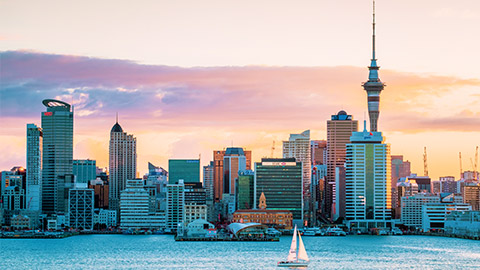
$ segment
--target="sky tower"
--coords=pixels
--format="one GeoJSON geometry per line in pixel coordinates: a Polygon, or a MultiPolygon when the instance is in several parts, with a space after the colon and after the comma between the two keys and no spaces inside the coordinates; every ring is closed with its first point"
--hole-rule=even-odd
{"type": "Polygon", "coordinates": [[[385,84],[380,81],[378,74],[379,66],[377,66],[377,60],[375,56],[375,1],[373,1],[373,21],[372,50],[372,56],[371,63],[369,67],[369,77],[367,82],[363,83],[364,90],[367,91],[368,101],[368,106],[370,125],[370,131],[377,132],[377,124],[379,115],[379,111],[380,93],[384,88],[385,84]]]}

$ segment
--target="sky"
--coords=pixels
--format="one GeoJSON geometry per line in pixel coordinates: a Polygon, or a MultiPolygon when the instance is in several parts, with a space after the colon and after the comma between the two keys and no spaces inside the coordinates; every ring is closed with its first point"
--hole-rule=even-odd
{"type": "MultiPolygon", "coordinates": [[[[253,151],[254,162],[271,155],[273,140],[275,144],[274,156],[281,157],[281,141],[288,140],[289,134],[311,129],[312,139],[326,139],[326,120],[343,109],[363,123],[367,109],[366,94],[360,84],[367,80],[371,53],[372,4],[369,0],[305,1],[126,1],[0,1],[0,153],[0,170],[7,170],[14,166],[25,165],[25,128],[27,123],[40,124],[40,113],[46,109],[40,102],[48,97],[60,99],[75,105],[74,158],[95,158],[100,167],[108,166],[108,139],[117,112],[123,130],[138,137],[138,170],[143,176],[149,162],[167,169],[169,158],[201,158],[203,166],[211,160],[213,150],[232,146],[242,146],[253,151]]],[[[412,163],[412,171],[423,175],[423,147],[427,147],[429,174],[434,178],[448,175],[459,176],[460,167],[458,153],[462,152],[464,170],[471,170],[476,146],[480,144],[480,62],[478,28],[480,24],[480,1],[411,0],[396,1],[376,0],[377,55],[381,78],[387,85],[381,95],[379,127],[392,147],[392,154],[402,155],[412,163]]]]}

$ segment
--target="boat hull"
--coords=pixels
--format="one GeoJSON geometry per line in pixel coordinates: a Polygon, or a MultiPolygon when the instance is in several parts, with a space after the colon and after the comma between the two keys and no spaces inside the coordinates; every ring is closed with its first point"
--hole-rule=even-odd
{"type": "Polygon", "coordinates": [[[308,262],[278,262],[277,266],[280,267],[308,267],[308,262]]]}

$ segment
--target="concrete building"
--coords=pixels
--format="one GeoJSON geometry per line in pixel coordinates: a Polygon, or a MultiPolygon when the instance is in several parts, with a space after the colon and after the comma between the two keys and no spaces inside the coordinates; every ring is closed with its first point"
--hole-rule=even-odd
{"type": "Polygon", "coordinates": [[[203,166],[203,186],[206,192],[206,199],[209,200],[213,201],[215,196],[214,191],[214,169],[213,160],[209,165],[205,166],[203,166]]]}
{"type": "Polygon", "coordinates": [[[183,180],[179,179],[178,184],[167,184],[167,202],[166,221],[166,225],[167,229],[174,230],[176,229],[179,223],[183,223],[185,212],[185,186],[183,180]]]}
{"type": "Polygon", "coordinates": [[[394,190],[397,186],[397,181],[401,178],[407,177],[411,175],[411,164],[408,160],[404,161],[403,159],[403,155],[392,155],[391,158],[392,167],[391,172],[391,186],[394,190]]]}
{"type": "Polygon", "coordinates": [[[294,224],[302,225],[304,220],[303,211],[303,169],[302,162],[297,162],[295,158],[272,159],[268,158],[263,158],[261,162],[255,163],[255,193],[254,204],[256,206],[262,193],[269,199],[269,208],[272,210],[287,210],[291,212],[293,216],[294,224]]]}
{"type": "Polygon", "coordinates": [[[169,184],[175,184],[182,180],[186,183],[200,183],[200,159],[169,159],[169,184]]]}
{"type": "Polygon", "coordinates": [[[454,176],[445,176],[439,178],[440,188],[440,192],[443,193],[458,193],[457,190],[457,184],[454,176]]]}
{"type": "MultiPolygon", "coordinates": [[[[215,202],[219,202],[222,198],[224,193],[224,158],[226,154],[226,150],[214,150],[213,153],[214,187],[214,198],[215,202]]],[[[243,149],[243,152],[246,159],[246,170],[251,170],[251,158],[252,152],[248,150],[243,149]]]]}
{"type": "Polygon", "coordinates": [[[215,231],[214,235],[216,235],[215,226],[204,219],[196,219],[187,225],[186,230],[187,228],[187,237],[199,237],[203,238],[205,237],[209,237],[212,231],[215,231]]]}
{"type": "Polygon", "coordinates": [[[72,175],[73,153],[73,119],[74,121],[73,111],[70,104],[62,101],[51,99],[47,99],[42,102],[47,109],[47,112],[42,112],[41,117],[43,136],[42,171],[42,209],[44,214],[66,214],[68,211],[68,185],[73,183],[72,175]]]}
{"type": "Polygon", "coordinates": [[[120,194],[126,187],[127,179],[136,179],[137,163],[137,157],[136,138],[132,135],[125,133],[119,124],[118,118],[110,133],[109,150],[109,202],[108,200],[109,209],[119,211],[120,205],[120,194]]]}
{"type": "Polygon", "coordinates": [[[33,211],[41,211],[42,209],[41,203],[42,187],[42,156],[43,134],[42,129],[34,124],[27,124],[26,165],[27,172],[26,177],[26,197],[27,209],[33,211]]]}
{"type": "Polygon", "coordinates": [[[20,215],[14,215],[11,219],[11,227],[16,230],[29,229],[33,228],[32,222],[30,218],[28,216],[19,214],[20,215]]]}
{"type": "Polygon", "coordinates": [[[116,227],[117,225],[117,211],[113,210],[101,209],[96,209],[98,210],[94,210],[93,221],[94,225],[97,224],[103,225],[106,227],[104,228],[112,227],[116,227]]]}
{"type": "Polygon", "coordinates": [[[422,229],[424,232],[432,230],[443,230],[445,227],[445,223],[447,215],[454,211],[471,211],[471,206],[467,204],[459,203],[433,203],[427,204],[422,206],[422,229]]]}
{"type": "Polygon", "coordinates": [[[73,174],[75,175],[75,179],[76,183],[89,183],[89,181],[97,179],[96,174],[96,160],[93,160],[87,159],[85,160],[73,160],[73,174]]]}
{"type": "Polygon", "coordinates": [[[453,234],[459,236],[472,237],[476,237],[477,239],[480,235],[480,211],[453,211],[449,213],[451,214],[447,214],[445,221],[444,228],[445,233],[449,234],[453,234]]]}
{"type": "Polygon", "coordinates": [[[412,175],[408,176],[409,181],[414,181],[417,183],[419,192],[433,193],[433,187],[432,182],[430,177],[426,176],[419,176],[416,174],[410,174],[412,175]]]}
{"type": "Polygon", "coordinates": [[[97,180],[93,180],[89,181],[88,189],[89,188],[94,190],[94,208],[97,209],[108,209],[109,207],[109,187],[108,182],[104,181],[99,178],[95,179],[97,180]]]}
{"type": "Polygon", "coordinates": [[[143,179],[133,179],[127,181],[126,189],[121,192],[120,207],[120,229],[157,229],[165,227],[165,216],[160,213],[152,212],[150,208],[150,196],[148,192],[144,187],[143,179]]]}
{"type": "Polygon", "coordinates": [[[345,111],[341,110],[335,115],[331,115],[331,120],[327,120],[327,174],[325,183],[324,210],[323,208],[325,217],[332,217],[331,213],[333,212],[336,207],[334,205],[334,195],[336,191],[335,182],[335,171],[337,167],[345,165],[346,157],[346,144],[350,143],[350,138],[353,132],[358,131],[358,121],[354,120],[353,119],[352,115],[348,115],[345,111]]]}
{"type": "Polygon", "coordinates": [[[69,221],[70,227],[83,230],[93,230],[94,223],[93,219],[94,211],[94,190],[87,188],[87,183],[77,183],[74,188],[69,190],[69,221]]]}
{"type": "Polygon", "coordinates": [[[186,225],[193,221],[197,219],[207,219],[208,212],[208,208],[206,202],[206,192],[201,183],[184,183],[184,216],[183,221],[185,225],[186,225]]]}
{"type": "Polygon", "coordinates": [[[472,208],[473,211],[480,211],[480,184],[476,183],[477,184],[473,184],[464,186],[463,198],[464,200],[462,201],[466,204],[469,204],[472,208]]]}
{"type": "Polygon", "coordinates": [[[311,164],[314,165],[326,165],[327,155],[327,141],[325,140],[311,140],[311,164]]]}
{"type": "Polygon", "coordinates": [[[332,218],[335,220],[339,218],[340,217],[345,217],[346,215],[346,179],[345,168],[344,166],[340,166],[335,168],[336,169],[335,178],[335,194],[333,198],[335,203],[334,205],[335,207],[334,211],[332,213],[332,218]]]}
{"type": "Polygon", "coordinates": [[[289,141],[283,141],[283,158],[295,158],[296,161],[302,163],[303,192],[304,202],[308,201],[310,198],[311,171],[311,157],[310,134],[310,130],[306,130],[300,134],[290,134],[289,141]]]}
{"type": "Polygon", "coordinates": [[[235,194],[235,182],[238,177],[238,172],[246,170],[246,157],[244,153],[243,148],[235,147],[228,147],[225,152],[223,164],[223,175],[224,173],[223,180],[224,181],[223,188],[224,188],[223,193],[225,194],[227,193],[233,195],[235,194]]]}
{"type": "Polygon", "coordinates": [[[351,143],[346,145],[346,217],[350,223],[363,230],[367,230],[371,228],[380,228],[391,227],[391,177],[390,145],[384,143],[384,139],[381,132],[367,132],[365,122],[365,127],[363,132],[354,132],[351,137],[351,143]]]}

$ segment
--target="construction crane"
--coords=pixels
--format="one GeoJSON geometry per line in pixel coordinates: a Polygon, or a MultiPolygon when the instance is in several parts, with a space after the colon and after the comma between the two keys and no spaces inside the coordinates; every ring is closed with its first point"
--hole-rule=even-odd
{"type": "Polygon", "coordinates": [[[459,156],[460,168],[460,179],[464,178],[462,176],[463,172],[462,167],[462,159],[461,152],[459,152],[459,156]]]}
{"type": "Polygon", "coordinates": [[[274,140],[272,145],[270,158],[274,158],[275,145],[275,141],[274,140]]]}
{"type": "Polygon", "coordinates": [[[476,146],[475,158],[474,167],[474,179],[477,180],[478,180],[478,174],[477,170],[478,160],[478,148],[480,147],[476,146]]]}
{"type": "Polygon", "coordinates": [[[427,149],[428,148],[424,147],[424,156],[423,154],[424,162],[424,176],[428,176],[428,172],[427,159],[427,149]]]}

